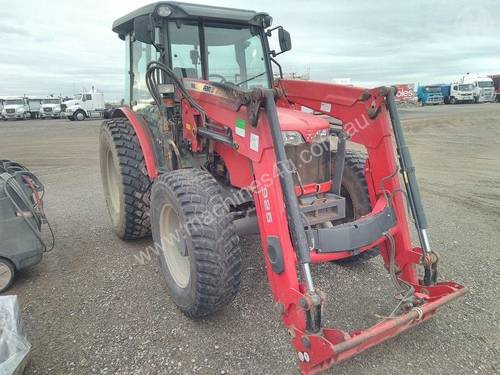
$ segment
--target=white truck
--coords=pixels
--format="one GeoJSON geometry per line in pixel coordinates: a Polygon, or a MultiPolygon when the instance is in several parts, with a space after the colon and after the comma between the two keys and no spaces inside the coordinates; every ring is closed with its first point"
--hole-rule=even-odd
{"type": "Polygon", "coordinates": [[[93,89],[91,92],[83,92],[75,95],[74,99],[62,103],[66,106],[65,112],[65,116],[70,120],[82,121],[88,118],[104,118],[106,112],[105,107],[104,97],[103,93],[98,92],[93,89]]]}
{"type": "Polygon", "coordinates": [[[468,73],[461,78],[460,83],[465,84],[473,84],[474,100],[476,103],[485,102],[494,102],[496,98],[495,90],[494,85],[492,78],[484,75],[470,74],[468,73]]]}
{"type": "Polygon", "coordinates": [[[27,97],[7,97],[4,101],[4,105],[2,111],[2,118],[5,122],[10,119],[19,120],[23,120],[31,118],[31,114],[28,99],[27,97]]]}
{"type": "Polygon", "coordinates": [[[49,96],[42,101],[40,112],[40,119],[51,118],[61,118],[62,107],[61,106],[62,102],[62,98],[60,97],[49,96]]]}

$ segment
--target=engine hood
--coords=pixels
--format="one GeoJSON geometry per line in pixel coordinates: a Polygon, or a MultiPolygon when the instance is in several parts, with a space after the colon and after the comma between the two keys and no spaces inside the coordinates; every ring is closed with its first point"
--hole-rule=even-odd
{"type": "Polygon", "coordinates": [[[297,131],[302,135],[307,142],[311,142],[313,138],[319,130],[328,129],[330,128],[330,124],[324,119],[314,115],[296,110],[278,107],[277,109],[280,126],[282,131],[297,131]]]}
{"type": "Polygon", "coordinates": [[[80,104],[79,100],[69,100],[62,103],[64,104],[68,107],[76,106],[80,104]]]}

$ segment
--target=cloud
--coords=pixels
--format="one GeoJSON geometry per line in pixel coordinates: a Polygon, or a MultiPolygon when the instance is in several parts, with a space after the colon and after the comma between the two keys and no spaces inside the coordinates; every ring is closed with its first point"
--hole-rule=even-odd
{"type": "Polygon", "coordinates": [[[18,27],[10,25],[4,24],[0,24],[0,34],[3,34],[3,38],[13,36],[31,36],[30,32],[25,29],[18,27]]]}

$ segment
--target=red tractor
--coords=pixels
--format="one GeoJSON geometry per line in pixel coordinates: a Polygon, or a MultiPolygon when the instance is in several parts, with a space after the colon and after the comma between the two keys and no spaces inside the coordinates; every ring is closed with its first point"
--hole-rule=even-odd
{"type": "Polygon", "coordinates": [[[238,234],[254,232],[260,234],[269,283],[281,318],[289,332],[303,373],[317,373],[432,317],[439,307],[465,293],[466,289],[456,282],[437,282],[437,254],[430,249],[426,223],[414,170],[395,105],[393,88],[368,89],[316,82],[282,79],[282,69],[274,57],[291,49],[290,34],[281,27],[270,28],[273,19],[267,14],[244,10],[170,2],[160,2],[145,6],[115,21],[112,28],[126,44],[126,107],[115,110],[111,119],[103,123],[100,138],[100,163],[106,200],[114,231],[123,240],[132,240],[152,234],[167,288],[175,304],[190,318],[209,316],[232,301],[240,288],[241,260],[238,234]],[[334,261],[346,262],[363,261],[380,254],[399,295],[393,314],[369,329],[352,332],[322,326],[322,314],[327,295],[316,287],[310,270],[315,264],[334,261]],[[415,220],[420,246],[412,246],[405,207],[405,199],[415,220]],[[268,39],[276,35],[281,50],[271,50],[268,39]],[[364,149],[366,153],[347,149],[347,141],[364,149]],[[281,78],[273,80],[273,66],[278,73],[281,78]],[[400,186],[400,173],[405,187],[400,186]]]}

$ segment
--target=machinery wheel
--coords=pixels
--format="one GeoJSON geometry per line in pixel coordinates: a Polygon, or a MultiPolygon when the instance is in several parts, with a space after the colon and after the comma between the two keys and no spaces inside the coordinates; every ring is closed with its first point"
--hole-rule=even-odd
{"type": "Polygon", "coordinates": [[[454,97],[453,96],[450,100],[450,104],[457,104],[457,99],[454,97]]]}
{"type": "Polygon", "coordinates": [[[8,260],[4,258],[0,258],[0,293],[2,293],[9,289],[13,281],[15,274],[15,269],[12,263],[8,260]]]}
{"type": "MultiPolygon", "coordinates": [[[[368,187],[365,175],[365,166],[367,158],[366,153],[359,151],[347,150],[341,188],[341,195],[346,198],[346,218],[333,223],[338,224],[353,221],[364,215],[368,214],[371,210],[371,205],[368,191],[368,187]]],[[[379,254],[379,249],[376,247],[350,257],[336,261],[336,263],[345,264],[349,264],[361,262],[371,259],[379,254]]],[[[335,153],[333,153],[332,158],[333,159],[335,153]]]]}
{"type": "Polygon", "coordinates": [[[181,169],[162,174],[153,184],[151,196],[151,217],[154,245],[158,252],[161,270],[169,293],[177,306],[189,317],[194,318],[204,317],[215,312],[232,301],[239,291],[241,270],[241,257],[238,238],[227,207],[224,203],[222,191],[215,179],[207,172],[195,169],[181,169]]]}
{"type": "Polygon", "coordinates": [[[150,228],[149,205],[151,183],[147,174],[143,154],[136,135],[132,126],[125,118],[118,118],[104,121],[101,127],[99,148],[100,156],[100,164],[102,183],[108,211],[111,218],[113,228],[118,237],[125,240],[131,240],[140,238],[150,235],[150,228]]]}
{"type": "Polygon", "coordinates": [[[74,113],[73,118],[77,121],[81,121],[85,120],[86,116],[86,115],[82,110],[78,110],[74,113]]]}

